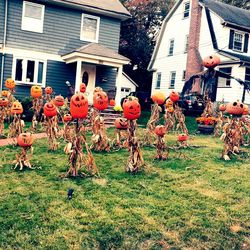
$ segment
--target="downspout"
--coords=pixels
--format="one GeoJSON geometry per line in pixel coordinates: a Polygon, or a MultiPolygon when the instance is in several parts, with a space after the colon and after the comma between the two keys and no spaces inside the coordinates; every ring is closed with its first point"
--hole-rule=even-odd
{"type": "Polygon", "coordinates": [[[2,57],[1,70],[0,87],[0,91],[2,91],[3,85],[3,78],[4,70],[5,54],[6,41],[7,35],[7,25],[8,9],[8,0],[5,0],[5,10],[4,27],[4,31],[3,44],[2,51],[3,49],[2,57]]]}

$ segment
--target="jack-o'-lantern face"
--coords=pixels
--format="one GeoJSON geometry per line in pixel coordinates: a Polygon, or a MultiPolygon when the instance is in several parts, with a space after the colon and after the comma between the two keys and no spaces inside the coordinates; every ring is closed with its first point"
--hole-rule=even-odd
{"type": "Polygon", "coordinates": [[[188,135],[186,134],[179,134],[178,136],[178,140],[179,142],[183,142],[188,140],[188,135]]]}
{"type": "Polygon", "coordinates": [[[13,103],[11,107],[11,114],[22,114],[23,112],[23,107],[21,103],[17,101],[13,102],[13,103]]]}
{"type": "Polygon", "coordinates": [[[42,95],[42,88],[39,86],[32,86],[30,90],[30,93],[31,97],[36,98],[40,98],[42,95]]]}
{"type": "Polygon", "coordinates": [[[220,57],[216,55],[211,55],[203,59],[203,65],[207,68],[213,68],[220,64],[220,57]]]}
{"type": "Polygon", "coordinates": [[[243,114],[244,108],[244,104],[238,101],[237,102],[229,103],[228,102],[226,110],[229,114],[237,116],[241,116],[243,114]]]}
{"type": "Polygon", "coordinates": [[[243,112],[242,114],[244,115],[248,115],[249,113],[249,106],[245,104],[244,103],[243,112]]]}
{"type": "Polygon", "coordinates": [[[165,94],[161,91],[158,90],[156,91],[152,94],[151,98],[155,104],[156,103],[159,105],[161,105],[165,102],[166,98],[165,94]]]}
{"type": "Polygon", "coordinates": [[[128,120],[125,118],[116,118],[115,123],[114,123],[116,128],[119,129],[127,129],[128,127],[128,120]]]}
{"type": "Polygon", "coordinates": [[[33,137],[31,133],[22,133],[18,135],[17,141],[18,145],[22,147],[31,147],[33,143],[33,137]]]}
{"type": "Polygon", "coordinates": [[[173,107],[173,103],[169,98],[166,102],[166,108],[173,107]]]}
{"type": "Polygon", "coordinates": [[[9,101],[8,100],[7,98],[1,97],[0,100],[0,105],[1,107],[5,107],[8,106],[9,101]]]}
{"type": "Polygon", "coordinates": [[[178,93],[174,91],[173,90],[170,94],[170,96],[169,96],[171,101],[174,102],[175,102],[179,101],[180,97],[178,93]]]}
{"type": "Polygon", "coordinates": [[[53,90],[52,87],[49,86],[45,88],[45,93],[48,95],[52,94],[53,90]]]}
{"type": "Polygon", "coordinates": [[[106,93],[107,92],[101,91],[96,91],[95,93],[94,91],[93,102],[93,106],[97,109],[101,111],[107,108],[108,108],[108,97],[106,93]]]}
{"type": "Polygon", "coordinates": [[[79,92],[81,93],[77,93],[71,97],[70,104],[70,112],[73,118],[76,119],[82,119],[87,117],[88,113],[88,100],[83,93],[79,92]]]}
{"type": "Polygon", "coordinates": [[[44,108],[44,115],[47,117],[53,117],[57,115],[57,109],[56,107],[53,103],[49,102],[51,103],[47,103],[45,104],[43,110],[44,108]]]}
{"type": "Polygon", "coordinates": [[[10,93],[9,91],[5,90],[2,91],[2,96],[4,97],[8,97],[10,93]]]}
{"type": "Polygon", "coordinates": [[[59,96],[55,96],[54,103],[57,107],[60,107],[64,105],[64,97],[60,95],[59,96]]]}
{"type": "Polygon", "coordinates": [[[155,134],[161,137],[163,137],[166,133],[166,127],[162,125],[157,125],[159,126],[156,126],[155,130],[155,134]]]}
{"type": "Polygon", "coordinates": [[[64,122],[68,122],[72,120],[72,116],[69,114],[65,114],[63,117],[64,122]]]}
{"type": "Polygon", "coordinates": [[[80,86],[80,91],[81,93],[85,93],[86,91],[86,85],[83,83],[81,83],[80,86]]]}
{"type": "Polygon", "coordinates": [[[219,109],[219,110],[223,112],[226,111],[226,105],[224,104],[220,104],[219,109]]]}
{"type": "Polygon", "coordinates": [[[141,107],[139,103],[137,98],[131,96],[127,99],[125,99],[123,103],[123,107],[124,117],[128,119],[129,120],[135,120],[139,118],[141,114],[141,107]]]}
{"type": "Polygon", "coordinates": [[[7,79],[6,79],[5,83],[5,87],[12,90],[13,89],[15,88],[15,84],[16,85],[14,80],[10,78],[9,78],[7,79]]]}

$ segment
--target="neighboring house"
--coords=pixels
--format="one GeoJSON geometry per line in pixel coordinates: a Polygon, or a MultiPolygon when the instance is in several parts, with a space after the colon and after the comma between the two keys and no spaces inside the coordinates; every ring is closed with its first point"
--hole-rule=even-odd
{"type": "Polygon", "coordinates": [[[122,80],[121,95],[121,99],[125,97],[131,93],[131,92],[135,92],[136,91],[136,87],[138,87],[138,86],[127,74],[123,72],[122,80]]]}
{"type": "Polygon", "coordinates": [[[118,53],[121,21],[125,20],[130,17],[129,13],[121,3],[117,0],[104,0],[100,1],[88,0],[34,0],[30,1],[14,0],[0,0],[0,53],[1,89],[4,88],[4,82],[6,78],[12,77],[17,83],[17,95],[21,97],[28,96],[31,85],[36,84],[43,86],[52,86],[56,94],[67,95],[67,87],[65,83],[67,80],[73,85],[77,91],[81,82],[87,83],[87,92],[89,92],[89,101],[92,102],[91,93],[95,86],[101,86],[105,91],[116,90],[116,99],[120,100],[121,92],[122,70],[124,65],[129,63],[129,59],[123,56],[118,53]]]}
{"type": "MultiPolygon", "coordinates": [[[[167,95],[174,89],[181,92],[185,82],[190,76],[203,70],[201,66],[203,58],[209,55],[217,53],[221,59],[221,63],[216,69],[225,72],[250,84],[250,45],[249,41],[250,25],[250,11],[231,6],[217,1],[209,0],[179,0],[164,20],[156,46],[148,68],[148,70],[153,71],[153,75],[152,90],[157,89],[162,89],[167,95]]],[[[246,103],[250,104],[250,96],[237,81],[219,78],[218,81],[216,101],[220,101],[223,99],[227,102],[244,98],[246,103]]]]}

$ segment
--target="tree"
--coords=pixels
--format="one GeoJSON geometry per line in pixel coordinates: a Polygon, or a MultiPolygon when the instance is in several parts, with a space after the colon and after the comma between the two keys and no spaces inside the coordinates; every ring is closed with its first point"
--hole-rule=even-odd
{"type": "Polygon", "coordinates": [[[250,9],[250,1],[248,0],[221,0],[222,2],[232,5],[242,8],[246,9],[250,9]]]}

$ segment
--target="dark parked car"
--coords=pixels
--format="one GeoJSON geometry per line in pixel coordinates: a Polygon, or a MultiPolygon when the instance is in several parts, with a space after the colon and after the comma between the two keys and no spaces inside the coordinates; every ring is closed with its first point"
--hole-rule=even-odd
{"type": "Polygon", "coordinates": [[[192,113],[201,114],[203,111],[205,107],[205,103],[204,99],[202,95],[198,95],[198,94],[193,93],[191,94],[186,95],[182,97],[181,97],[178,103],[181,108],[183,108],[185,113],[192,113]]]}

